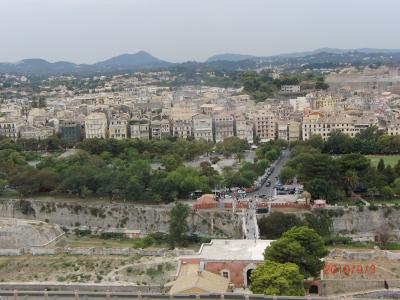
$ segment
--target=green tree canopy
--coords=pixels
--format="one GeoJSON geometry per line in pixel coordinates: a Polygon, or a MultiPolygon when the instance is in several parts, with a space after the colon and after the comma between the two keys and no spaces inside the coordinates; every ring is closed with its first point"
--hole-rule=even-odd
{"type": "Polygon", "coordinates": [[[180,202],[176,202],[170,213],[170,220],[169,235],[171,247],[175,247],[176,244],[181,245],[185,243],[185,236],[189,230],[189,226],[187,222],[187,217],[189,216],[190,210],[189,206],[180,202]]]}
{"type": "Polygon", "coordinates": [[[294,214],[287,214],[280,212],[273,212],[266,217],[262,217],[258,223],[261,237],[265,239],[275,239],[280,238],[283,234],[285,232],[296,226],[301,226],[304,224],[301,219],[294,214]]]}
{"type": "Polygon", "coordinates": [[[329,253],[322,239],[314,230],[304,226],[300,227],[294,227],[282,235],[282,237],[275,241],[265,250],[264,255],[265,259],[275,261],[281,263],[286,263],[288,262],[293,263],[299,266],[301,274],[303,274],[306,278],[313,277],[317,278],[321,269],[323,268],[323,263],[321,259],[329,253]]]}
{"type": "Polygon", "coordinates": [[[254,294],[274,295],[281,296],[279,295],[292,296],[304,296],[305,292],[303,283],[304,277],[299,271],[299,267],[293,263],[280,263],[269,260],[266,260],[263,264],[257,267],[251,274],[251,282],[250,289],[254,294]]]}

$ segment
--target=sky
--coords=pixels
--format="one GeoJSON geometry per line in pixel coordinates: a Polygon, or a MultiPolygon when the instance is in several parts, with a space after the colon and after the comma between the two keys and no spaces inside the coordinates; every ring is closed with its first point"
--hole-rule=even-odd
{"type": "Polygon", "coordinates": [[[0,0],[0,62],[14,62],[26,58],[42,58],[51,61],[65,60],[80,63],[92,63],[125,53],[133,53],[144,50],[161,59],[176,62],[191,60],[203,61],[212,55],[229,52],[265,56],[276,54],[312,50],[323,47],[351,49],[356,48],[379,48],[400,49],[400,19],[398,15],[400,11],[400,0],[395,0],[0,0]]]}

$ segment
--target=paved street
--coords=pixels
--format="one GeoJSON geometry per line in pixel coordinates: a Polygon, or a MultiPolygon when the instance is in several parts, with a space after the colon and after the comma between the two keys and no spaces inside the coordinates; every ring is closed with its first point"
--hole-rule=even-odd
{"type": "Polygon", "coordinates": [[[286,150],[283,150],[281,155],[279,159],[277,160],[273,166],[275,167],[273,172],[272,173],[269,177],[271,183],[272,184],[268,187],[265,182],[262,187],[253,194],[253,195],[257,196],[262,195],[266,195],[270,198],[273,194],[273,191],[275,184],[277,180],[276,178],[279,174],[281,170],[290,158],[290,152],[287,148],[286,150]]]}
{"type": "Polygon", "coordinates": [[[244,212],[243,213],[243,231],[245,239],[250,239],[254,240],[259,239],[259,230],[257,221],[256,210],[257,204],[255,200],[256,199],[251,199],[249,203],[249,208],[244,212]]]}

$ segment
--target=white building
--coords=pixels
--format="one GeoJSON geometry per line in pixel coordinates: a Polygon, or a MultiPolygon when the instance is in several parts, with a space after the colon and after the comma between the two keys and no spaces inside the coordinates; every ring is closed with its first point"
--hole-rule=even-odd
{"type": "Polygon", "coordinates": [[[88,115],[85,119],[85,136],[87,139],[94,138],[103,138],[103,139],[107,138],[107,129],[108,125],[107,118],[105,114],[101,112],[95,112],[88,115]]]}
{"type": "Polygon", "coordinates": [[[314,118],[304,118],[302,126],[302,136],[303,140],[307,140],[313,135],[320,135],[324,141],[329,138],[332,131],[339,131],[352,137],[361,131],[371,126],[377,125],[378,121],[376,117],[372,116],[355,117],[353,116],[344,115],[340,116],[334,116],[322,118],[312,119],[314,118]]]}
{"type": "Polygon", "coordinates": [[[306,97],[296,97],[298,98],[290,99],[289,98],[289,102],[292,107],[293,107],[294,111],[304,111],[304,109],[310,108],[310,103],[306,97]]]}
{"type": "Polygon", "coordinates": [[[4,136],[14,140],[18,138],[19,130],[23,123],[20,121],[16,119],[2,118],[0,118],[0,136],[4,136]]]}
{"type": "Polygon", "coordinates": [[[259,137],[261,142],[265,142],[276,139],[276,129],[275,131],[276,122],[275,117],[273,113],[267,110],[259,110],[253,114],[253,118],[255,129],[255,134],[259,137]]]}
{"type": "Polygon", "coordinates": [[[193,117],[193,135],[196,140],[198,140],[202,139],[208,141],[212,141],[213,139],[213,120],[211,115],[202,114],[198,114],[194,116],[193,117]]]}
{"type": "Polygon", "coordinates": [[[281,92],[290,93],[296,93],[300,92],[300,86],[298,85],[282,85],[280,90],[281,92]]]}

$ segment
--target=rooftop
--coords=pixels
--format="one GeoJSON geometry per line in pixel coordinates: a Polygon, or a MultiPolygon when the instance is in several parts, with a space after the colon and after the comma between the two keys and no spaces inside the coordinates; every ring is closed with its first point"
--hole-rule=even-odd
{"type": "Polygon", "coordinates": [[[206,243],[202,245],[198,253],[194,255],[188,256],[183,257],[186,258],[197,258],[207,260],[221,260],[225,261],[228,260],[232,261],[236,260],[243,261],[263,261],[264,259],[263,253],[266,248],[269,247],[273,240],[235,240],[213,239],[210,243],[206,243]]]}

